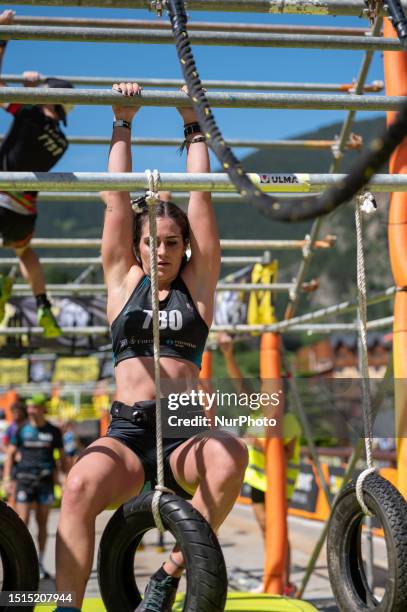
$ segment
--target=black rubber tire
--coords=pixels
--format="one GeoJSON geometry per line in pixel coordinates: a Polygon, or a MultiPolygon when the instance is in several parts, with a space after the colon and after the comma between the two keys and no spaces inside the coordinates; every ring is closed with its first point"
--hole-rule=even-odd
{"type": "Polygon", "coordinates": [[[364,612],[373,610],[377,612],[405,612],[407,608],[407,503],[394,486],[389,482],[374,472],[365,479],[363,485],[364,499],[367,506],[383,527],[387,549],[388,569],[384,595],[380,603],[375,599],[367,583],[361,552],[361,529],[364,516],[356,497],[355,483],[350,483],[340,495],[333,509],[328,530],[327,545],[327,555],[330,583],[339,608],[341,612],[364,612]]]}
{"type": "MultiPolygon", "coordinates": [[[[164,525],[173,535],[183,552],[186,568],[187,589],[183,608],[184,612],[222,612],[225,606],[227,593],[227,576],[223,555],[216,536],[207,522],[188,502],[174,495],[164,493],[160,499],[160,512],[164,525]]],[[[132,499],[116,511],[105,528],[101,539],[98,556],[98,577],[101,596],[108,612],[133,612],[142,599],[135,580],[134,571],[134,560],[135,552],[145,532],[155,527],[151,506],[154,492],[148,492],[132,499]]]]}
{"type": "MultiPolygon", "coordinates": [[[[16,513],[5,503],[0,500],[0,553],[3,569],[3,580],[2,591],[28,591],[37,592],[39,583],[39,569],[37,553],[33,540],[26,526],[16,513]]],[[[15,606],[1,605],[0,612],[15,610],[15,606]]],[[[17,609],[22,612],[31,612],[34,606],[24,606],[17,609]]]]}

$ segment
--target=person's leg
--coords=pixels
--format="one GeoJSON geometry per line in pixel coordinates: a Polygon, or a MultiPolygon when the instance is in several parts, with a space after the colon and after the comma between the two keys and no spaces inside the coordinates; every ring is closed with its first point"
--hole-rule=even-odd
{"type": "Polygon", "coordinates": [[[50,506],[45,504],[37,503],[36,506],[35,513],[38,529],[38,545],[40,560],[42,560],[45,551],[47,539],[47,524],[50,510],[50,506]]]}
{"type": "Polygon", "coordinates": [[[52,312],[50,303],[46,294],[46,288],[44,272],[38,256],[29,244],[23,247],[15,248],[15,252],[19,259],[21,273],[24,278],[30,285],[33,293],[36,299],[37,307],[37,316],[38,322],[44,330],[44,336],[48,338],[58,337],[61,333],[59,326],[52,312]]]}
{"type": "MultiPolygon", "coordinates": [[[[191,503],[206,519],[216,532],[231,510],[240,491],[243,480],[248,458],[246,445],[242,440],[224,432],[214,432],[201,436],[197,436],[185,442],[173,451],[170,458],[171,469],[177,482],[187,491],[195,491],[191,503]]],[[[174,576],[180,576],[183,568],[176,568],[174,562],[182,566],[183,560],[182,554],[176,547],[171,555],[173,562],[169,561],[164,564],[164,571],[174,576]]]]}
{"type": "Polygon", "coordinates": [[[260,528],[262,533],[263,539],[265,539],[265,504],[263,503],[253,503],[253,509],[256,519],[257,522],[260,528]]]}
{"type": "Polygon", "coordinates": [[[46,292],[44,271],[38,256],[32,248],[28,244],[27,246],[15,249],[16,254],[19,259],[20,270],[23,277],[29,284],[35,297],[46,292]]]}
{"type": "Polygon", "coordinates": [[[17,481],[14,480],[10,481],[9,490],[10,491],[7,496],[7,503],[12,509],[16,511],[16,482],[17,481]]]}
{"type": "Polygon", "coordinates": [[[19,516],[28,527],[29,522],[31,507],[32,509],[32,505],[30,502],[26,503],[17,502],[16,505],[16,511],[19,516]]]}
{"type": "Polygon", "coordinates": [[[95,517],[110,504],[123,502],[140,492],[144,482],[144,471],[141,461],[132,451],[119,441],[111,437],[104,437],[91,444],[81,455],[70,471],[64,487],[56,543],[56,590],[60,592],[76,592],[76,608],[81,608],[87,581],[92,568],[95,537],[95,517]]]}
{"type": "Polygon", "coordinates": [[[8,301],[11,296],[14,279],[9,276],[0,275],[0,322],[4,320],[6,309],[6,305],[8,301]]]}
{"type": "Polygon", "coordinates": [[[35,513],[38,531],[38,554],[40,570],[40,579],[44,578],[49,577],[48,573],[45,570],[43,564],[44,557],[47,540],[47,526],[50,508],[49,504],[36,503],[35,513]]]}

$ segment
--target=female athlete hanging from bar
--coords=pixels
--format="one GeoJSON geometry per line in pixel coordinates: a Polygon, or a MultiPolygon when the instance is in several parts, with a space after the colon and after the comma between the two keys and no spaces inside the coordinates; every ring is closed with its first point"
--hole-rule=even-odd
{"type": "MultiPolygon", "coordinates": [[[[141,491],[146,480],[154,481],[156,468],[154,419],[155,391],[151,313],[151,292],[149,276],[149,233],[148,212],[142,206],[135,218],[128,192],[108,192],[103,194],[106,207],[102,246],[103,265],[108,294],[107,314],[112,330],[117,392],[111,411],[112,419],[107,435],[89,446],[71,470],[65,485],[57,537],[57,591],[75,591],[77,609],[80,609],[93,560],[96,516],[110,504],[123,502],[141,491]]],[[[171,202],[157,205],[158,274],[160,309],[160,350],[161,382],[164,394],[167,383],[177,383],[177,390],[189,389],[198,379],[201,356],[212,320],[215,289],[220,267],[220,245],[210,193],[191,192],[187,216],[171,202]],[[192,251],[188,262],[185,255],[188,245],[192,251]]],[[[180,495],[193,498],[191,502],[216,530],[228,515],[239,492],[247,462],[247,452],[244,443],[230,435],[213,431],[188,438],[164,438],[165,484],[180,495]]],[[[165,564],[151,578],[143,601],[136,610],[171,611],[183,565],[182,553],[175,547],[165,564]]],[[[109,172],[130,172],[132,167],[131,152],[131,122],[138,109],[121,107],[119,103],[113,108],[115,117],[109,160],[109,172]]],[[[192,107],[180,111],[185,124],[188,172],[210,172],[207,147],[192,107]]],[[[112,88],[126,96],[137,96],[140,90],[138,84],[122,83],[112,88]]]]}

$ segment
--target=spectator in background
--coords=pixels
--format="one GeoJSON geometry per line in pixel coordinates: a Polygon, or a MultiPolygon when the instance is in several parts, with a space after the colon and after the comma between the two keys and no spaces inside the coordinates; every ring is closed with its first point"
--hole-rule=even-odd
{"type": "MultiPolygon", "coordinates": [[[[64,133],[59,126],[61,121],[66,127],[66,115],[73,105],[61,104],[28,105],[11,103],[1,105],[14,119],[0,146],[0,171],[18,171],[45,172],[50,171],[63,155],[68,147],[68,142],[64,133]]],[[[46,293],[44,271],[37,255],[30,246],[37,218],[37,192],[13,192],[0,192],[0,234],[4,245],[14,249],[19,260],[21,273],[30,285],[36,300],[38,324],[44,329],[44,337],[49,338],[57,337],[62,333],[51,309],[51,305],[46,293]]],[[[0,323],[5,315],[5,306],[11,294],[13,282],[11,276],[0,276],[0,323]]],[[[37,72],[24,72],[24,83],[25,87],[37,87],[41,80],[41,75],[37,72]]],[[[47,78],[44,86],[50,88],[73,88],[72,84],[64,80],[53,78],[47,78]]],[[[0,26],[12,23],[15,15],[14,11],[4,11],[0,16],[0,26]]],[[[0,66],[3,59],[7,41],[0,41],[0,66]]],[[[0,81],[1,86],[6,85],[0,81]]]]}
{"type": "MultiPolygon", "coordinates": [[[[20,427],[27,421],[27,412],[26,405],[24,400],[17,400],[11,407],[11,411],[13,418],[12,423],[8,425],[5,433],[5,437],[4,441],[7,448],[8,447],[11,439],[15,436],[18,429],[20,427]]],[[[8,481],[8,485],[7,504],[16,510],[15,490],[16,492],[16,473],[18,458],[17,456],[10,473],[10,481],[8,481]]]]}
{"type": "MultiPolygon", "coordinates": [[[[265,470],[264,438],[257,437],[250,437],[250,431],[246,431],[246,440],[248,445],[249,459],[244,479],[244,483],[250,486],[251,498],[253,510],[264,540],[266,527],[265,494],[267,487],[267,478],[265,470]]],[[[285,412],[283,419],[283,440],[286,458],[286,476],[287,480],[286,489],[287,501],[289,502],[294,492],[300,465],[300,448],[301,426],[296,417],[291,413],[285,412]]],[[[232,337],[225,333],[218,333],[218,345],[224,357],[228,374],[233,381],[239,393],[245,392],[244,377],[235,359],[232,337]]],[[[286,569],[283,577],[284,589],[284,595],[295,596],[296,587],[289,581],[290,569],[290,548],[288,547],[286,558],[286,569]]],[[[257,589],[253,592],[264,592],[264,587],[262,582],[257,589]]]]}
{"type": "Polygon", "coordinates": [[[62,425],[63,439],[63,443],[68,469],[70,469],[75,462],[76,459],[79,454],[81,447],[80,441],[78,436],[76,423],[71,420],[66,422],[62,425]]]}
{"type": "Polygon", "coordinates": [[[6,431],[8,427],[8,424],[4,410],[0,409],[0,469],[2,472],[6,456],[6,431]]]}
{"type": "Polygon", "coordinates": [[[58,449],[62,469],[66,473],[68,469],[65,456],[61,431],[45,419],[46,405],[46,397],[41,394],[36,394],[27,400],[27,407],[28,421],[22,424],[11,437],[4,470],[4,480],[8,482],[7,491],[9,491],[12,469],[16,461],[16,454],[20,453],[21,459],[16,465],[16,511],[28,526],[31,510],[34,510],[38,529],[38,541],[40,572],[40,579],[50,577],[44,568],[43,562],[47,538],[47,523],[50,509],[54,500],[54,471],[55,467],[54,450],[58,449]]]}

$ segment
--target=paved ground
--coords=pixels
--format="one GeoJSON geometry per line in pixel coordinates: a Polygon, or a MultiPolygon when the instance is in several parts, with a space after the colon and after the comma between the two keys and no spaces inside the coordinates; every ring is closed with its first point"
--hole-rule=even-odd
{"type": "MultiPolygon", "coordinates": [[[[260,533],[252,515],[251,507],[236,506],[221,529],[220,539],[225,558],[229,576],[229,591],[249,591],[258,585],[262,576],[263,548],[260,533]]],[[[300,585],[309,556],[321,530],[321,525],[316,522],[290,517],[289,521],[290,537],[292,544],[292,580],[295,584],[300,585]]],[[[317,609],[324,612],[337,612],[328,578],[325,553],[322,552],[304,595],[304,599],[314,604],[317,609]]],[[[171,537],[166,533],[165,540],[166,553],[157,552],[158,531],[154,530],[147,533],[144,539],[146,548],[137,554],[135,572],[139,586],[142,590],[148,578],[166,558],[171,547],[171,537]]],[[[45,563],[46,568],[53,574],[55,570],[54,555],[55,535],[58,511],[52,510],[49,528],[49,539],[45,563]]],[[[96,528],[96,550],[105,525],[113,513],[107,510],[98,517],[96,528]]],[[[99,592],[95,567],[96,557],[95,553],[94,567],[86,592],[86,597],[99,597],[99,592]]],[[[377,540],[375,550],[379,565],[383,563],[383,543],[377,540]]],[[[51,591],[55,588],[53,580],[45,580],[41,586],[43,591],[51,591]]],[[[35,536],[35,527],[31,531],[35,536]]]]}

